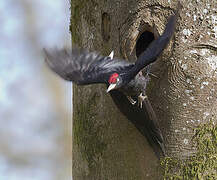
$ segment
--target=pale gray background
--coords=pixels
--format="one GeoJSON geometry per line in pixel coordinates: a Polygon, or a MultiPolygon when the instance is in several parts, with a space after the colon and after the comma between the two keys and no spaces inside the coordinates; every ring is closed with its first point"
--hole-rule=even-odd
{"type": "Polygon", "coordinates": [[[54,46],[61,47],[70,45],[69,21],[70,17],[69,0],[0,0],[0,180],[40,180],[71,179],[71,83],[67,83],[56,76],[52,72],[48,70],[44,63],[41,48],[54,46]]]}

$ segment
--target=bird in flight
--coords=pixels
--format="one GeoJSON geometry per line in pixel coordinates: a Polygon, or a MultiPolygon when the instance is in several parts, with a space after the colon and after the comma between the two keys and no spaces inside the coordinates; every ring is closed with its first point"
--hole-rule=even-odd
{"type": "Polygon", "coordinates": [[[149,46],[139,57],[135,63],[131,63],[121,59],[113,58],[114,53],[113,52],[108,56],[103,56],[95,52],[89,52],[85,49],[79,49],[75,48],[71,49],[56,49],[48,50],[44,49],[45,55],[46,55],[45,60],[49,67],[60,76],[64,79],[72,82],[78,85],[85,85],[99,83],[103,83],[108,85],[107,92],[109,92],[112,90],[117,89],[123,92],[128,98],[133,105],[135,102],[132,97],[138,97],[138,103],[141,107],[143,100],[147,97],[145,92],[148,79],[143,76],[141,72],[145,67],[154,62],[166,47],[170,40],[173,34],[175,28],[176,20],[176,15],[171,15],[169,19],[163,34],[153,41],[149,46]]]}
{"type": "Polygon", "coordinates": [[[144,50],[134,64],[125,60],[113,57],[114,55],[113,50],[109,56],[103,56],[95,52],[89,52],[88,50],[75,48],[71,49],[52,49],[48,50],[44,49],[45,56],[45,60],[48,65],[53,71],[64,79],[72,82],[78,85],[84,85],[102,83],[107,85],[107,92],[109,92],[118,107],[127,117],[145,135],[150,143],[157,145],[164,154],[164,150],[163,137],[159,127],[157,118],[153,109],[146,95],[146,86],[148,82],[148,74],[144,77],[141,71],[150,64],[156,61],[156,60],[166,47],[170,41],[175,29],[177,18],[177,11],[175,14],[170,16],[163,33],[156,39],[152,41],[146,50],[144,50]],[[134,118],[133,113],[138,114],[138,122],[134,118]],[[134,106],[137,101],[139,108],[134,106]],[[130,103],[127,104],[126,99],[128,99],[130,103]],[[119,101],[125,101],[124,105],[119,101]]]}

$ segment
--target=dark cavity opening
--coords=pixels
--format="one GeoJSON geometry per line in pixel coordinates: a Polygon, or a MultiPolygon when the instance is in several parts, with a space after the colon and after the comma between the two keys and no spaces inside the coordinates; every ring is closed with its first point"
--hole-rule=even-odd
{"type": "Polygon", "coordinates": [[[111,25],[111,19],[109,14],[105,12],[105,13],[102,14],[102,22],[101,27],[103,40],[105,41],[109,41],[110,37],[111,25]]]}
{"type": "Polygon", "coordinates": [[[144,50],[146,50],[149,45],[155,38],[154,34],[152,32],[148,31],[144,31],[140,36],[137,41],[136,44],[136,54],[137,58],[139,57],[144,50]]]}

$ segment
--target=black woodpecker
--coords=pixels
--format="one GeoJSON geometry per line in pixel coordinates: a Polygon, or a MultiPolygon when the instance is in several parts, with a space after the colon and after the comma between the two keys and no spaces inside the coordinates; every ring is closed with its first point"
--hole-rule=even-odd
{"type": "Polygon", "coordinates": [[[177,18],[178,10],[175,14],[170,16],[167,23],[163,34],[153,41],[149,46],[139,57],[135,63],[131,63],[121,59],[113,58],[114,53],[112,52],[108,57],[102,56],[95,52],[89,52],[84,49],[79,49],[73,48],[72,50],[66,49],[56,49],[48,50],[44,49],[46,62],[51,69],[64,79],[72,82],[78,85],[85,85],[99,83],[103,83],[108,86],[107,90],[110,94],[118,107],[139,130],[143,134],[146,136],[149,142],[154,148],[155,153],[159,156],[160,152],[164,155],[164,147],[163,138],[158,123],[157,118],[145,92],[148,81],[148,74],[144,76],[141,71],[147,66],[157,60],[157,58],[167,46],[174,32],[177,18]],[[135,106],[135,97],[138,98],[138,104],[140,107],[135,106]],[[138,114],[137,119],[133,116],[133,114],[138,114]]]}
{"type": "Polygon", "coordinates": [[[108,85],[107,93],[112,90],[117,89],[123,92],[129,99],[134,105],[135,101],[130,97],[138,97],[138,102],[141,106],[143,100],[147,97],[145,92],[148,78],[143,76],[141,71],[145,67],[154,62],[166,47],[170,40],[173,34],[176,22],[176,15],[171,15],[169,19],[165,29],[162,35],[152,42],[149,46],[140,56],[135,63],[130,63],[124,60],[113,58],[113,52],[107,57],[102,56],[97,53],[93,52],[89,52],[84,49],[77,49],[75,48],[71,50],[67,49],[55,49],[47,51],[45,48],[44,51],[46,56],[45,60],[50,68],[64,79],[75,83],[79,85],[85,85],[97,83],[104,83],[108,85]]]}

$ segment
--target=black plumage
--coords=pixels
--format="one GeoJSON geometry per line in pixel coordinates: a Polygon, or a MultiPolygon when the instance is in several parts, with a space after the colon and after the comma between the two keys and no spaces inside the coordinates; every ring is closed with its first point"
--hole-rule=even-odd
{"type": "Polygon", "coordinates": [[[136,125],[135,126],[143,136],[145,136],[147,140],[153,149],[157,157],[159,158],[165,155],[165,149],[163,137],[160,129],[158,119],[154,111],[148,98],[145,98],[143,102],[142,109],[137,106],[133,105],[129,102],[127,98],[122,92],[117,90],[114,90],[110,92],[110,94],[114,102],[118,108],[132,124],[136,125]]]}
{"type": "Polygon", "coordinates": [[[46,62],[50,68],[64,79],[79,85],[84,85],[98,83],[103,83],[108,85],[107,93],[109,91],[114,101],[119,108],[127,117],[139,130],[144,135],[145,135],[152,146],[157,155],[164,154],[164,149],[163,138],[158,123],[157,118],[145,92],[148,79],[148,75],[144,76],[140,73],[143,68],[152,63],[153,63],[166,47],[170,40],[174,32],[177,16],[177,12],[175,15],[171,15],[169,19],[163,34],[153,41],[145,51],[140,56],[134,64],[120,59],[109,57],[105,57],[95,52],[89,52],[84,49],[77,49],[75,48],[71,50],[67,49],[62,49],[44,50],[46,57],[46,62]],[[134,106],[135,101],[135,97],[138,98],[138,103],[141,107],[134,106]],[[139,115],[133,119],[135,113],[139,115]],[[129,101],[125,102],[128,99],[131,103],[129,101]]]}
{"type": "Polygon", "coordinates": [[[63,49],[44,50],[46,55],[46,61],[50,68],[63,78],[63,79],[71,81],[79,85],[84,85],[96,83],[104,83],[110,86],[108,89],[108,91],[115,89],[119,89],[124,92],[128,91],[128,96],[135,95],[139,96],[140,93],[145,93],[146,81],[143,77],[139,72],[145,67],[156,60],[157,58],[162,52],[169,42],[174,31],[177,16],[173,14],[170,18],[162,35],[152,42],[149,46],[140,56],[135,63],[130,63],[124,60],[102,56],[95,52],[89,52],[84,49],[77,49],[75,48],[71,50],[67,49],[63,49]],[[141,92],[137,92],[139,88],[141,92]],[[131,88],[132,86],[137,88],[131,88]]]}
{"type": "Polygon", "coordinates": [[[64,79],[75,83],[79,85],[85,85],[97,83],[108,83],[109,78],[113,73],[118,72],[123,72],[132,68],[134,64],[131,64],[124,60],[114,59],[109,58],[111,57],[106,57],[102,56],[96,52],[89,52],[85,49],[79,49],[75,48],[71,50],[69,49],[54,49],[47,51],[45,48],[44,51],[46,56],[45,60],[51,69],[59,75],[64,79]]]}

